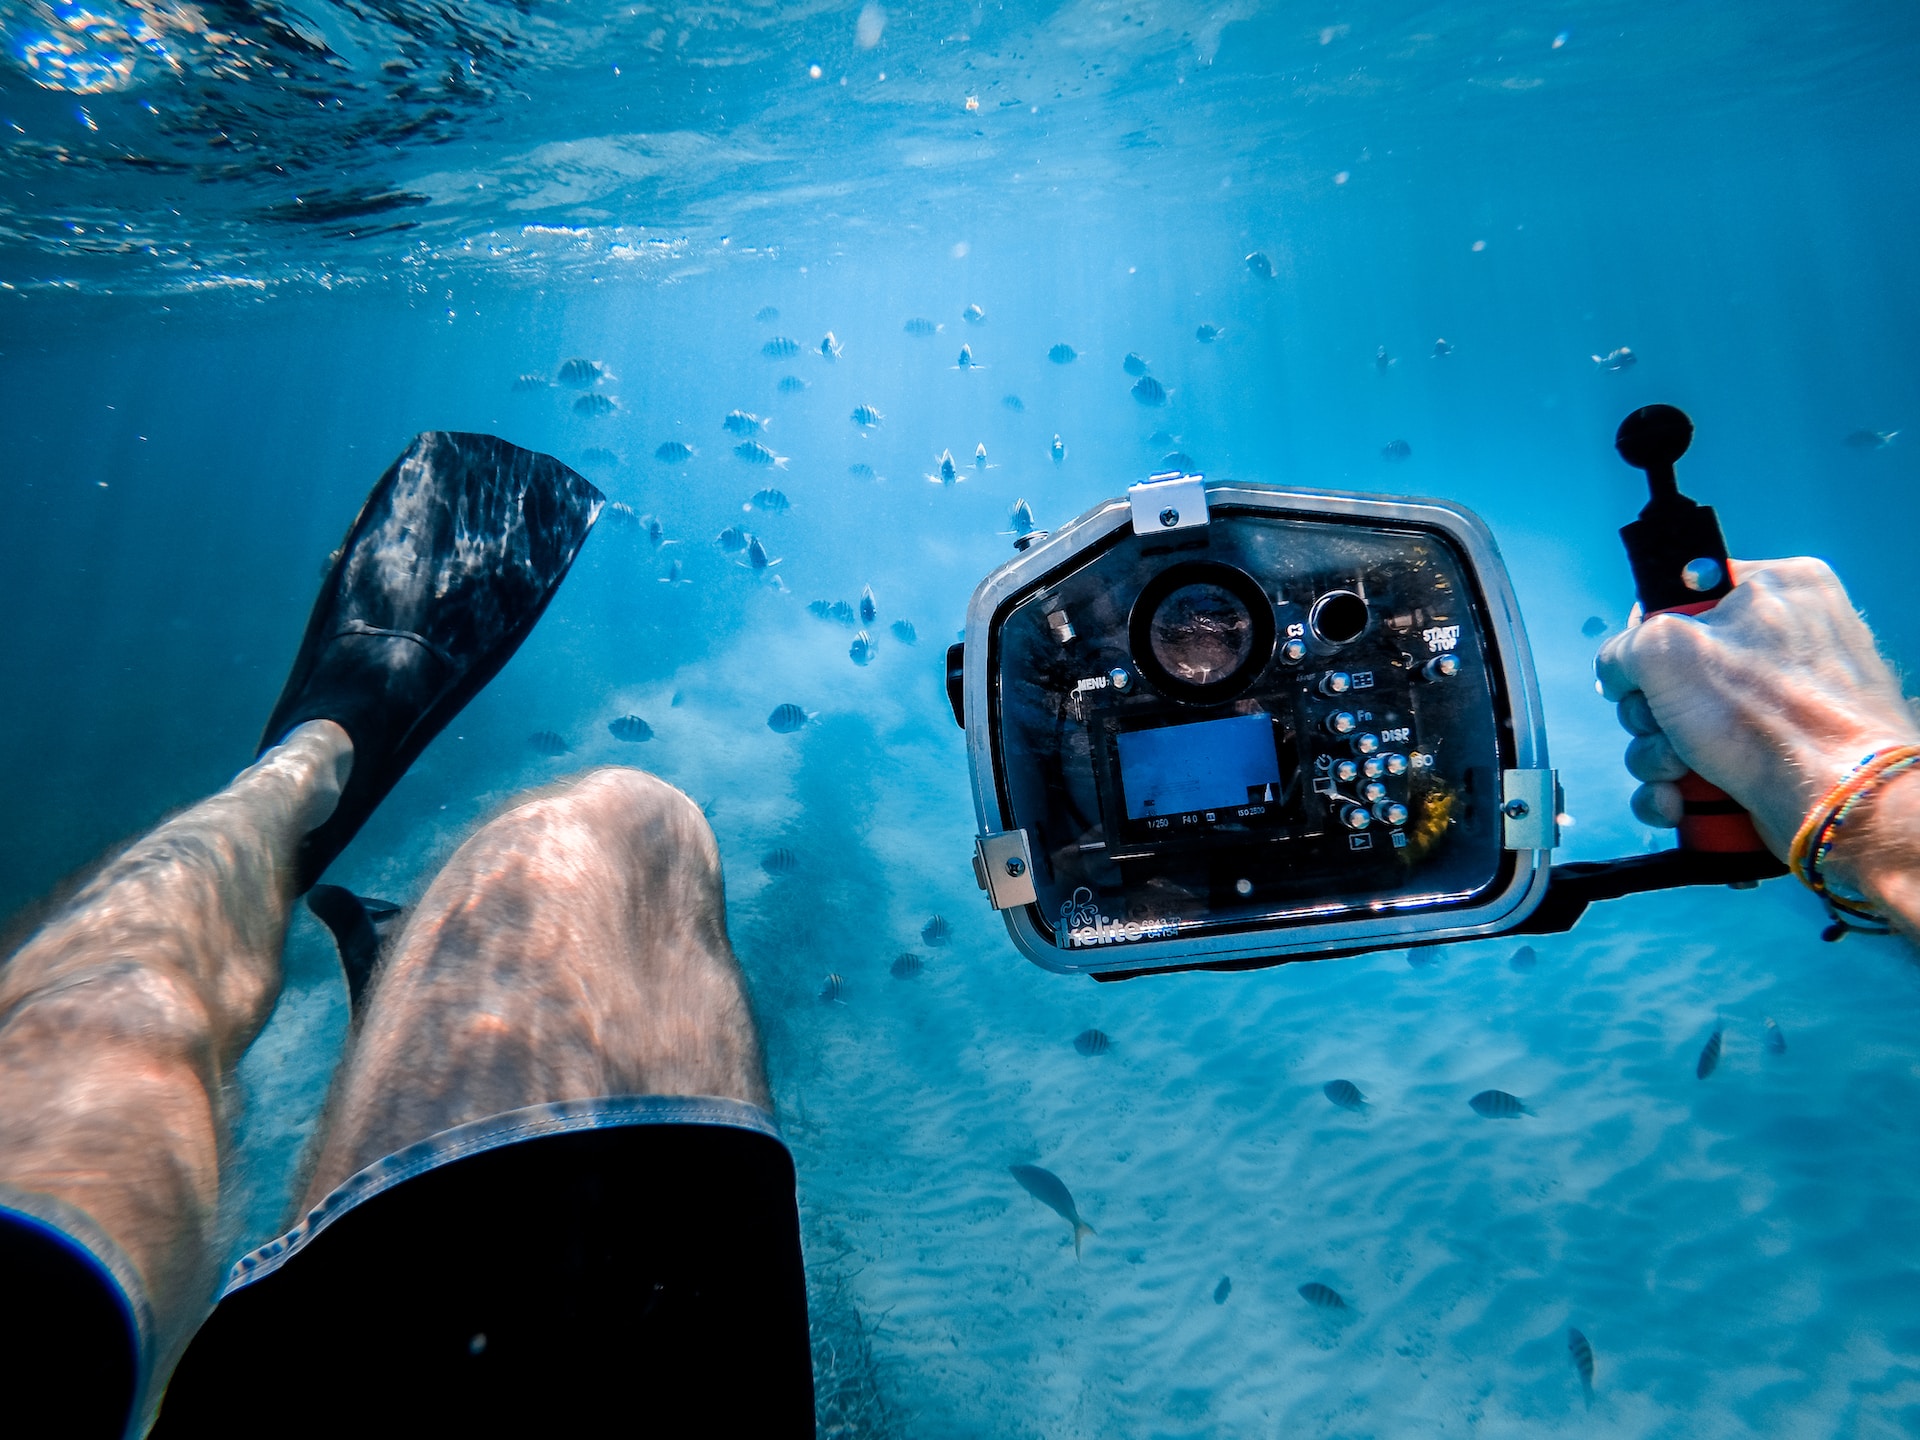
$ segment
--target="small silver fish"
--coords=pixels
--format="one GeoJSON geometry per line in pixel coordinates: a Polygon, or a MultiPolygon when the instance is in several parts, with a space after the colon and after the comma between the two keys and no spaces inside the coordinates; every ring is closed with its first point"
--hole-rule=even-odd
{"type": "Polygon", "coordinates": [[[1260,280],[1271,280],[1274,275],[1273,265],[1269,257],[1262,252],[1256,251],[1245,257],[1245,263],[1250,273],[1260,280]]]}
{"type": "Polygon", "coordinates": [[[984,323],[986,318],[984,310],[976,303],[969,303],[962,312],[962,317],[969,325],[978,325],[984,323]]]}
{"type": "Polygon", "coordinates": [[[723,421],[723,428],[730,433],[742,437],[754,436],[764,428],[766,423],[757,416],[738,409],[729,412],[723,421]]]}
{"type": "Polygon", "coordinates": [[[1439,359],[1448,357],[1454,353],[1455,347],[1449,342],[1443,338],[1438,338],[1435,343],[1430,357],[1439,359]]]}
{"type": "Polygon", "coordinates": [[[844,978],[837,973],[830,973],[826,976],[818,997],[822,1003],[845,1003],[843,997],[846,986],[844,978]]]}
{"type": "Polygon", "coordinates": [[[776,706],[769,716],[767,724],[770,729],[779,734],[791,734],[803,729],[815,716],[796,704],[789,702],[776,706]]]}
{"type": "Polygon", "coordinates": [[[1078,357],[1078,352],[1070,345],[1063,342],[1054,344],[1048,351],[1048,360],[1057,365],[1066,365],[1074,362],[1078,357]]]}
{"type": "Polygon", "coordinates": [[[788,464],[788,457],[778,455],[759,442],[748,440],[733,446],[733,453],[742,461],[758,467],[786,468],[788,464]]]}
{"type": "Polygon", "coordinates": [[[736,553],[745,549],[753,539],[752,534],[737,526],[729,526],[716,537],[716,543],[727,553],[736,553]]]}
{"type": "Polygon", "coordinates": [[[1369,1107],[1369,1103],[1358,1087],[1349,1080],[1337,1079],[1324,1083],[1323,1092],[1328,1100],[1337,1107],[1357,1113],[1364,1113],[1369,1107]]]}
{"type": "Polygon", "coordinates": [[[760,308],[753,317],[756,323],[767,324],[779,320],[780,312],[776,306],[767,305],[760,308]]]}
{"type": "Polygon", "coordinates": [[[1066,447],[1060,435],[1056,434],[1053,439],[1050,450],[1053,461],[1057,466],[1062,463],[1066,454],[1066,447]]]}
{"type": "Polygon", "coordinates": [[[1149,368],[1149,362],[1135,352],[1128,352],[1123,361],[1123,371],[1128,375],[1138,377],[1146,375],[1149,368]]]}
{"type": "Polygon", "coordinates": [[[979,442],[973,459],[974,469],[983,471],[989,468],[987,452],[984,442],[979,442]]]}
{"type": "Polygon", "coordinates": [[[904,619],[893,621],[890,627],[890,632],[896,640],[903,645],[910,646],[917,644],[917,633],[912,623],[904,619]]]}
{"type": "Polygon", "coordinates": [[[1586,1405],[1590,1408],[1594,1389],[1595,1361],[1591,1344],[1578,1328],[1568,1327],[1568,1346],[1570,1357],[1580,1380],[1586,1405]]]}
{"type": "Polygon", "coordinates": [[[1025,409],[1024,403],[1019,395],[1011,393],[1003,397],[1002,403],[1005,408],[1016,413],[1023,413],[1025,409]]]}
{"type": "Polygon", "coordinates": [[[1769,1017],[1764,1020],[1765,1032],[1765,1047],[1768,1053],[1776,1055],[1785,1054],[1787,1046],[1784,1034],[1777,1022],[1769,1017]]]}
{"type": "Polygon", "coordinates": [[[944,327],[929,319],[918,317],[907,319],[903,327],[906,333],[917,338],[926,338],[940,332],[944,327]]]}
{"type": "Polygon", "coordinates": [[[783,562],[777,558],[770,558],[761,541],[756,537],[750,537],[744,558],[738,563],[756,572],[763,572],[783,562]]]}
{"type": "Polygon", "coordinates": [[[617,718],[609,723],[608,728],[613,737],[626,742],[635,743],[645,742],[654,738],[654,730],[641,716],[628,714],[617,718]]]}
{"type": "Polygon", "coordinates": [[[570,358],[559,367],[558,378],[560,383],[571,388],[585,389],[611,377],[602,363],[582,358],[570,358]]]}
{"type": "Polygon", "coordinates": [[[798,376],[792,375],[784,375],[778,382],[776,388],[781,395],[794,395],[802,393],[809,388],[809,382],[798,376]]]}
{"type": "Polygon", "coordinates": [[[656,460],[668,464],[681,464],[693,457],[697,452],[693,446],[677,439],[663,442],[654,452],[656,460]]]}
{"type": "Polygon", "coordinates": [[[1518,1118],[1534,1114],[1517,1096],[1498,1090],[1487,1090],[1474,1095],[1468,1102],[1471,1108],[1484,1118],[1495,1119],[1518,1118]]]}
{"type": "Polygon", "coordinates": [[[1029,1194],[1068,1221],[1073,1228],[1073,1241],[1077,1258],[1081,1253],[1081,1243],[1084,1236],[1098,1233],[1079,1216],[1073,1197],[1062,1181],[1050,1171],[1034,1165],[1017,1164],[1010,1167],[1010,1173],[1029,1194]]]}
{"type": "Polygon", "coordinates": [[[799,867],[799,858],[793,850],[783,847],[776,847],[763,854],[760,864],[765,872],[773,876],[784,876],[795,872],[799,867]]]}
{"type": "Polygon", "coordinates": [[[820,342],[817,348],[822,357],[829,361],[835,361],[842,353],[842,347],[832,331],[828,331],[820,342]]]}
{"type": "Polygon", "coordinates": [[[579,395],[573,403],[573,409],[576,413],[593,418],[602,417],[613,412],[618,406],[617,397],[612,397],[596,391],[579,395]]]}
{"type": "Polygon", "coordinates": [[[1084,1057],[1092,1058],[1108,1053],[1111,1045],[1110,1037],[1096,1028],[1089,1028],[1075,1037],[1073,1044],[1077,1052],[1084,1057]]]}
{"type": "Polygon", "coordinates": [[[949,923],[940,915],[936,913],[924,925],[921,932],[923,940],[927,945],[938,948],[945,945],[950,937],[951,931],[949,923]]]}
{"type": "Polygon", "coordinates": [[[890,974],[897,979],[913,979],[921,975],[925,967],[923,959],[918,955],[908,952],[902,952],[890,965],[890,974]]]}
{"type": "Polygon", "coordinates": [[[1708,1078],[1715,1070],[1721,1058],[1723,1042],[1723,1032],[1717,1028],[1710,1036],[1700,1052],[1696,1065],[1696,1078],[1702,1080],[1708,1078]]]}
{"type": "Polygon", "coordinates": [[[1319,1282],[1308,1282],[1298,1287],[1297,1292],[1310,1304],[1322,1310],[1344,1311],[1349,1308],[1346,1301],[1337,1291],[1319,1282]]]}
{"type": "Polygon", "coordinates": [[[1224,333],[1221,327],[1208,323],[1204,323],[1197,327],[1195,334],[1196,338],[1200,343],[1207,344],[1214,343],[1224,333]]]}
{"type": "Polygon", "coordinates": [[[1216,1305],[1224,1305],[1231,1294],[1232,1287],[1230,1277],[1223,1276],[1218,1283],[1213,1293],[1213,1300],[1216,1305]]]}
{"type": "Polygon", "coordinates": [[[801,346],[789,337],[774,337],[763,344],[760,353],[768,359],[782,360],[791,358],[801,352],[801,346]]]}
{"type": "Polygon", "coordinates": [[[1165,405],[1170,392],[1157,379],[1150,375],[1142,375],[1132,387],[1132,393],[1137,402],[1146,406],[1156,408],[1165,405]]]}
{"type": "Polygon", "coordinates": [[[1606,356],[1592,355],[1591,360],[1598,367],[1609,372],[1618,373],[1634,366],[1637,362],[1637,357],[1630,348],[1623,346],[1610,351],[1606,356]]]}
{"type": "Polygon", "coordinates": [[[850,416],[852,423],[867,429],[879,426],[884,420],[884,416],[874,407],[868,404],[862,404],[855,407],[850,416]]]}
{"type": "Polygon", "coordinates": [[[870,586],[863,586],[858,608],[860,620],[865,624],[871,624],[877,619],[877,600],[870,586]]]}
{"type": "Polygon", "coordinates": [[[864,667],[874,659],[877,653],[877,645],[865,631],[859,631],[855,636],[849,648],[849,655],[855,664],[864,667]]]}
{"type": "Polygon", "coordinates": [[[744,511],[758,510],[770,514],[784,514],[790,510],[790,502],[785,493],[777,489],[768,488],[757,491],[742,507],[744,511]]]}
{"type": "Polygon", "coordinates": [[[1382,448],[1381,453],[1384,459],[1394,462],[1401,462],[1410,458],[1412,454],[1412,448],[1409,443],[1403,439],[1394,439],[1382,448]]]}

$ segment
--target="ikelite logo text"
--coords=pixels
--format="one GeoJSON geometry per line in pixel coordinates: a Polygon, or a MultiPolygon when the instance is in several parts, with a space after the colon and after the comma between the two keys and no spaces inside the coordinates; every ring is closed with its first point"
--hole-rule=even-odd
{"type": "Polygon", "coordinates": [[[1061,908],[1060,929],[1069,948],[1080,948],[1150,939],[1170,938],[1177,934],[1180,920],[1176,917],[1129,921],[1114,920],[1100,912],[1088,887],[1080,887],[1061,908]]]}

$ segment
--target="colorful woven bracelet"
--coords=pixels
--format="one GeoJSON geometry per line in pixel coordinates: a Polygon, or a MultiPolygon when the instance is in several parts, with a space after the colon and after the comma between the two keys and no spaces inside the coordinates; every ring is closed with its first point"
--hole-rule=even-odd
{"type": "Polygon", "coordinates": [[[1808,819],[1796,836],[1789,858],[1792,871],[1823,900],[1837,924],[1828,931],[1828,939],[1851,927],[1848,920],[1859,920],[1884,929],[1887,919],[1871,907],[1864,897],[1835,893],[1825,878],[1824,865],[1856,807],[1887,779],[1920,763],[1920,746],[1900,746],[1873,753],[1863,760],[1811,810],[1808,819]]]}

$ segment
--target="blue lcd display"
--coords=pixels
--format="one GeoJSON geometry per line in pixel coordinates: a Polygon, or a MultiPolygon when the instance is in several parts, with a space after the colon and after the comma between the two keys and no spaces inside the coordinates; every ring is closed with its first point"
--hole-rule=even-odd
{"type": "Polygon", "coordinates": [[[1279,800],[1284,786],[1276,747],[1273,721],[1267,714],[1258,713],[1215,720],[1120,733],[1116,736],[1127,818],[1140,820],[1279,800]]]}

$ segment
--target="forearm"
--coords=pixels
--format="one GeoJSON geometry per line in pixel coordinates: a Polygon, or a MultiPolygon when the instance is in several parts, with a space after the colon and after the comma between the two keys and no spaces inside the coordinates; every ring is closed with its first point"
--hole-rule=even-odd
{"type": "Polygon", "coordinates": [[[1844,891],[1862,896],[1902,934],[1920,944],[1920,770],[1917,766],[1884,781],[1855,809],[1824,867],[1829,882],[1844,891]]]}

